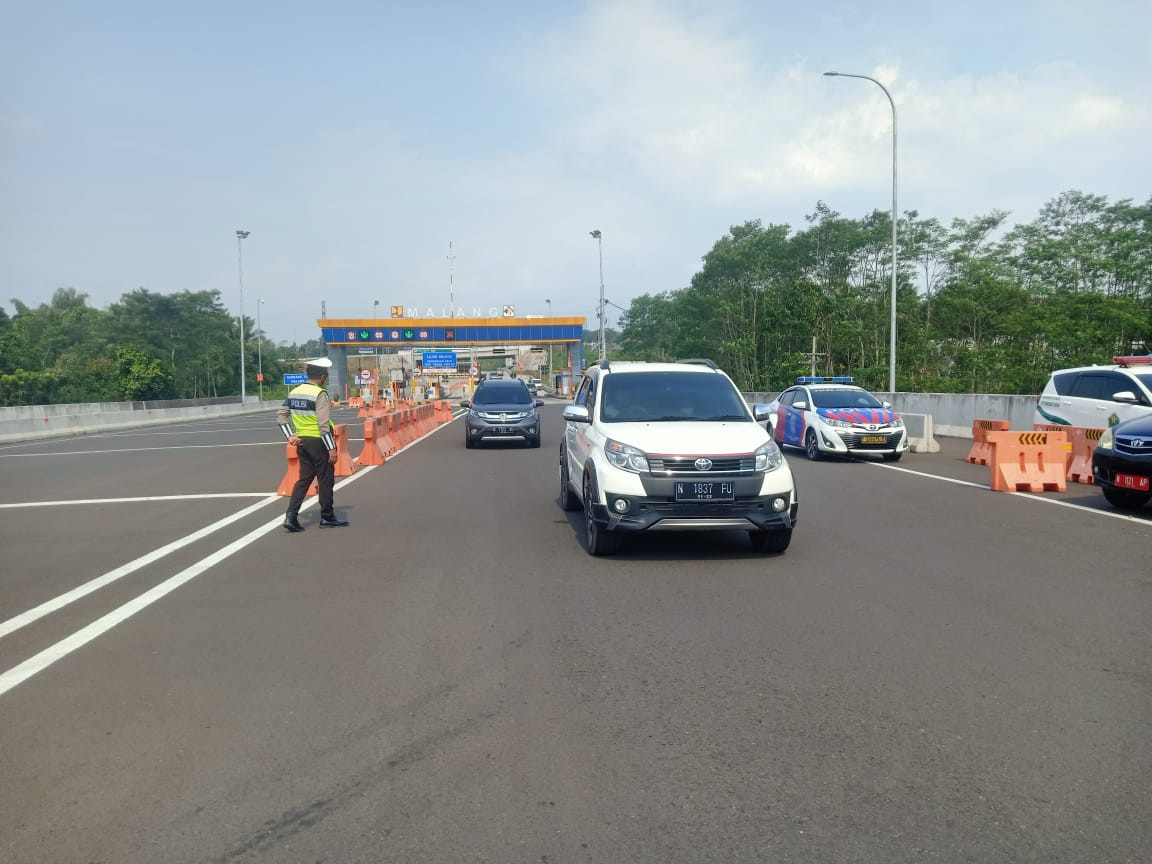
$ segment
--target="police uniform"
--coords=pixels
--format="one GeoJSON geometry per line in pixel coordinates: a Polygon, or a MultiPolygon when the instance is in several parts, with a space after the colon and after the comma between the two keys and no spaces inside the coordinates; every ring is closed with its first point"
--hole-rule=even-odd
{"type": "Polygon", "coordinates": [[[349,524],[335,515],[333,499],[334,467],[329,455],[335,451],[334,425],[330,418],[331,401],[324,387],[311,380],[325,376],[332,363],[327,357],[307,362],[307,369],[310,380],[292,389],[277,412],[277,422],[286,439],[297,438],[301,441],[297,446],[300,468],[300,476],[293,489],[285,516],[284,528],[293,533],[304,530],[298,520],[298,513],[313,479],[317,481],[322,527],[340,527],[349,524]]]}

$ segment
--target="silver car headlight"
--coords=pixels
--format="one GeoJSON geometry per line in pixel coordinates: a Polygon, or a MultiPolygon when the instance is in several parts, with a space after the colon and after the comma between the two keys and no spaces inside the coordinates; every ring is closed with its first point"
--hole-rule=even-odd
{"type": "Polygon", "coordinates": [[[893,417],[889,425],[894,428],[903,428],[905,424],[903,420],[899,417],[893,417]]]}
{"type": "Polygon", "coordinates": [[[609,439],[605,442],[604,449],[605,455],[609,463],[620,469],[633,472],[649,472],[649,467],[646,454],[640,449],[609,439]]]}
{"type": "Polygon", "coordinates": [[[1103,432],[1097,446],[1100,449],[1109,450],[1113,450],[1114,446],[1114,435],[1112,427],[1107,427],[1103,432]]]}
{"type": "Polygon", "coordinates": [[[852,428],[857,424],[825,416],[821,416],[820,419],[825,425],[836,428],[852,428]]]}
{"type": "Polygon", "coordinates": [[[783,463],[783,456],[779,448],[774,441],[771,440],[760,447],[754,452],[755,462],[755,470],[764,472],[768,472],[779,468],[783,463]]]}

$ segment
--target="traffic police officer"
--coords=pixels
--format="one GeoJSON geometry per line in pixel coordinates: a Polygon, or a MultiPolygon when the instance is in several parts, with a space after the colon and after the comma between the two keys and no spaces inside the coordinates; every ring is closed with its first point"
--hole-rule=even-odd
{"type": "Polygon", "coordinates": [[[350,524],[335,514],[333,501],[334,467],[337,460],[334,425],[330,419],[330,398],[324,388],[332,363],[327,357],[309,361],[306,366],[308,381],[294,388],[277,411],[276,420],[289,444],[297,446],[300,468],[300,476],[294,487],[285,516],[284,528],[292,534],[306,529],[297,521],[300,508],[314,477],[317,482],[321,514],[320,527],[342,527],[350,524]]]}

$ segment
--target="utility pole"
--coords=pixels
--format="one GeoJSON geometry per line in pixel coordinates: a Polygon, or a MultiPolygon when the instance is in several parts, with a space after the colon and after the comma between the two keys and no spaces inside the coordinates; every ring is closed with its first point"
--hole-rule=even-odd
{"type": "Polygon", "coordinates": [[[242,252],[242,240],[247,238],[251,232],[244,230],[236,230],[238,250],[239,286],[240,308],[240,370],[241,402],[243,406],[246,398],[245,369],[245,343],[244,320],[243,279],[242,252]]]}
{"type": "Polygon", "coordinates": [[[817,336],[812,336],[812,349],[811,353],[807,355],[809,357],[811,364],[811,376],[816,378],[816,363],[818,358],[822,358],[826,356],[826,354],[822,352],[818,353],[816,350],[817,344],[817,336]]]}
{"type": "Polygon", "coordinates": [[[454,318],[455,307],[454,298],[454,265],[455,257],[453,253],[453,243],[449,240],[449,250],[447,258],[449,267],[450,306],[450,318],[454,318]]]}

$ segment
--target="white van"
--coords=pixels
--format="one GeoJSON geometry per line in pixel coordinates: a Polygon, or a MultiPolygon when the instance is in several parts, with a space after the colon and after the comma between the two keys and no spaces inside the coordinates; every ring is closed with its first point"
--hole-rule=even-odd
{"type": "Polygon", "coordinates": [[[1035,417],[1036,424],[1052,424],[1096,428],[1107,428],[1127,419],[1152,415],[1152,354],[1146,356],[1114,357],[1114,365],[1098,365],[1056,371],[1052,373],[1037,403],[1035,417]]]}

